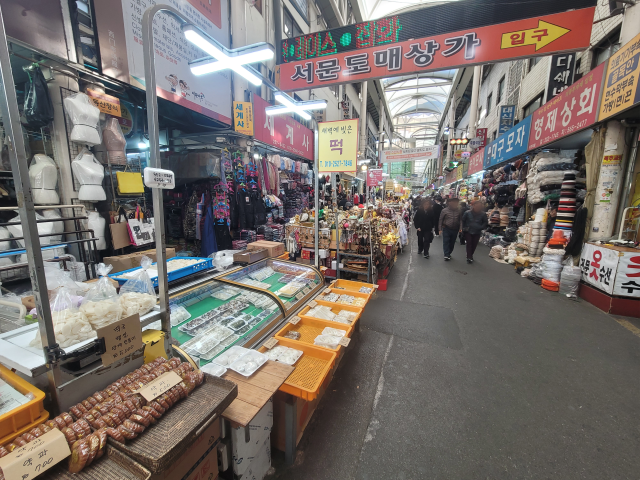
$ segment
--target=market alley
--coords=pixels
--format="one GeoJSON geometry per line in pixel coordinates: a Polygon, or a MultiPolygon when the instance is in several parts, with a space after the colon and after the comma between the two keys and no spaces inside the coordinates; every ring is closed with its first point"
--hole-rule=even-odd
{"type": "Polygon", "coordinates": [[[443,261],[441,236],[434,241],[429,261],[418,254],[414,231],[411,244],[400,257],[389,279],[388,291],[379,293],[363,316],[361,330],[353,348],[348,351],[300,443],[295,465],[288,469],[274,456],[275,475],[269,478],[305,480],[339,479],[517,479],[636,478],[640,468],[637,412],[640,405],[639,363],[640,339],[614,319],[584,301],[573,301],[545,290],[516,274],[511,266],[498,263],[488,256],[489,248],[479,245],[474,265],[464,262],[464,248],[457,244],[451,262],[443,261]]]}

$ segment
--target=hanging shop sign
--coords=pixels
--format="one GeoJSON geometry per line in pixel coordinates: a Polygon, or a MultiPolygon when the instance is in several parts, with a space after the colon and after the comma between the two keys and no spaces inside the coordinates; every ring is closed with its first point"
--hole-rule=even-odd
{"type": "Polygon", "coordinates": [[[550,1],[538,2],[530,7],[525,3],[517,4],[523,9],[518,13],[516,6],[501,2],[464,1],[455,2],[372,21],[307,35],[282,41],[279,53],[279,72],[280,88],[288,91],[322,87],[334,84],[360,82],[364,80],[461,67],[483,63],[499,62],[523,57],[584,49],[589,48],[592,23],[595,9],[575,1],[564,1],[552,6],[550,1]],[[559,13],[541,16],[540,11],[546,11],[545,5],[559,13]],[[448,17],[438,22],[438,12],[448,17]],[[567,12],[568,4],[577,10],[567,12]]]}
{"type": "Polygon", "coordinates": [[[631,107],[640,102],[640,89],[638,89],[638,82],[640,75],[640,34],[622,47],[609,59],[605,78],[605,84],[601,101],[598,120],[602,121],[631,107]]]}
{"type": "Polygon", "coordinates": [[[618,252],[601,246],[585,243],[582,250],[579,265],[582,271],[582,280],[607,293],[612,294],[618,266],[618,252]]]}
{"type": "Polygon", "coordinates": [[[546,102],[548,102],[568,88],[574,81],[576,53],[568,53],[566,54],[562,54],[554,55],[551,60],[547,89],[546,102]]]}
{"type": "Polygon", "coordinates": [[[482,149],[472,155],[469,159],[468,166],[468,175],[472,175],[482,170],[483,170],[484,150],[482,149]]]}
{"type": "Polygon", "coordinates": [[[461,180],[463,177],[463,165],[459,165],[456,169],[456,181],[459,180],[461,180]]]}
{"type": "Polygon", "coordinates": [[[515,119],[516,105],[506,105],[501,107],[500,112],[498,135],[502,135],[503,134],[513,127],[515,119]]]}
{"type": "Polygon", "coordinates": [[[640,252],[622,252],[618,259],[618,266],[614,285],[613,294],[615,295],[640,298],[640,252]]]}
{"type": "Polygon", "coordinates": [[[503,162],[525,153],[528,149],[529,136],[531,127],[532,116],[530,115],[488,145],[485,149],[484,162],[484,169],[503,162]]]}
{"type": "MultiPolygon", "coordinates": [[[[198,0],[186,0],[179,2],[168,0],[138,0],[101,0],[94,3],[94,10],[100,50],[101,68],[103,74],[142,89],[145,84],[145,74],[143,58],[142,17],[146,9],[155,4],[167,5],[177,9],[189,21],[203,30],[225,46],[229,47],[229,22],[222,19],[228,19],[228,2],[217,0],[202,1],[198,0]]],[[[169,15],[159,12],[154,19],[155,64],[157,79],[157,96],[222,122],[231,125],[231,77],[227,70],[203,76],[193,76],[188,65],[191,60],[207,57],[206,53],[187,41],[182,32],[180,23],[169,15]]]]}
{"type": "Polygon", "coordinates": [[[383,175],[383,169],[369,169],[367,172],[367,187],[375,187],[379,185],[382,181],[383,175]]]}
{"type": "Polygon", "coordinates": [[[455,169],[451,171],[446,173],[445,180],[445,182],[444,183],[448,185],[456,181],[456,171],[455,169]]]}
{"type": "Polygon", "coordinates": [[[285,151],[302,157],[310,160],[314,159],[314,132],[298,122],[290,116],[286,115],[278,115],[268,116],[265,112],[265,108],[271,105],[266,101],[257,95],[253,95],[254,137],[257,140],[285,151]]]}
{"type": "Polygon", "coordinates": [[[381,161],[382,163],[405,162],[410,162],[438,158],[440,154],[440,146],[437,145],[423,147],[406,149],[386,150],[382,150],[381,161]]]}
{"type": "Polygon", "coordinates": [[[121,111],[120,100],[116,97],[103,93],[97,91],[92,89],[88,89],[85,91],[94,104],[102,112],[116,117],[120,117],[122,115],[121,111]]]}
{"type": "Polygon", "coordinates": [[[476,138],[480,139],[481,140],[480,147],[485,147],[487,142],[487,135],[488,129],[486,128],[477,128],[476,131],[476,138]]]}
{"type": "Polygon", "coordinates": [[[131,133],[133,128],[133,118],[130,111],[128,107],[122,104],[120,106],[121,116],[117,119],[120,126],[123,134],[125,137],[131,133]]]}
{"type": "Polygon", "coordinates": [[[239,133],[250,136],[254,136],[254,125],[253,106],[251,102],[241,102],[233,101],[233,118],[234,130],[239,133]]]}
{"type": "Polygon", "coordinates": [[[582,130],[596,123],[597,117],[597,103],[600,93],[605,64],[601,64],[558,95],[536,110],[532,115],[532,129],[529,139],[528,150],[540,147],[582,130]]]}
{"type": "Polygon", "coordinates": [[[352,119],[350,120],[344,120],[320,123],[318,125],[318,146],[319,152],[318,163],[320,172],[348,172],[355,173],[357,169],[358,135],[358,119],[352,119]]]}

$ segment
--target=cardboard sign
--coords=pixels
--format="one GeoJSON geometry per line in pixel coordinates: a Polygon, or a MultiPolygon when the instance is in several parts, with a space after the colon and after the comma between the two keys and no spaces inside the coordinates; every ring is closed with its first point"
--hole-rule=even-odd
{"type": "Polygon", "coordinates": [[[305,297],[303,296],[306,295],[302,292],[298,292],[300,293],[296,294],[295,298],[299,300],[300,300],[305,297]]]}
{"type": "Polygon", "coordinates": [[[278,340],[272,337],[264,343],[264,347],[270,350],[278,344],[278,340]]]}
{"type": "Polygon", "coordinates": [[[327,294],[331,293],[331,289],[330,288],[326,288],[323,293],[326,294],[327,294]]]}
{"type": "Polygon", "coordinates": [[[68,444],[64,435],[58,429],[53,429],[25,446],[16,449],[8,455],[0,459],[0,467],[6,479],[29,479],[33,478],[54,466],[71,454],[68,444]]]}
{"type": "Polygon", "coordinates": [[[116,97],[90,89],[87,89],[87,94],[91,99],[95,106],[102,112],[113,116],[122,117],[120,105],[120,100],[116,97]]]}
{"type": "Polygon", "coordinates": [[[142,334],[139,314],[136,314],[101,328],[97,330],[97,338],[104,338],[106,352],[102,356],[102,362],[105,367],[126,356],[142,347],[142,334]]]}
{"type": "Polygon", "coordinates": [[[298,316],[293,316],[289,321],[290,324],[296,325],[300,322],[301,318],[298,316]]]}
{"type": "Polygon", "coordinates": [[[340,345],[346,347],[348,346],[351,340],[350,338],[346,337],[342,337],[338,343],[340,345]]]}
{"type": "Polygon", "coordinates": [[[312,309],[313,308],[317,306],[317,302],[313,300],[314,301],[309,302],[308,306],[309,305],[312,309]]]}
{"type": "Polygon", "coordinates": [[[136,391],[148,401],[152,401],[159,396],[165,393],[176,385],[182,382],[182,378],[172,370],[163,374],[140,389],[136,391]]]}

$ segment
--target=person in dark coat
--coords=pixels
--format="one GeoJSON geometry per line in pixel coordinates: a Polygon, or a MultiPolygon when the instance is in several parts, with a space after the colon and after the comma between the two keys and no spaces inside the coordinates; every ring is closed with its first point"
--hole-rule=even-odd
{"type": "Polygon", "coordinates": [[[440,202],[442,202],[442,198],[440,196],[436,196],[434,202],[432,206],[434,218],[436,219],[434,227],[435,231],[435,236],[439,236],[440,232],[439,227],[438,220],[443,209],[443,207],[440,202]]]}
{"type": "Polygon", "coordinates": [[[429,258],[429,253],[430,245],[433,239],[432,229],[437,228],[437,223],[431,200],[425,199],[420,207],[418,208],[414,217],[414,225],[416,229],[418,238],[418,254],[424,253],[424,258],[429,258]]]}
{"type": "Polygon", "coordinates": [[[467,263],[473,263],[473,256],[481,236],[483,230],[488,229],[488,219],[483,205],[480,201],[476,201],[470,210],[466,211],[462,218],[462,230],[465,236],[466,242],[466,247],[467,263]]]}

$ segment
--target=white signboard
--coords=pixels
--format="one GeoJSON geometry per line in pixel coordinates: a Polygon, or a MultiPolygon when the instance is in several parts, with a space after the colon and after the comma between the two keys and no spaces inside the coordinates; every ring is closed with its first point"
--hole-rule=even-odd
{"type": "Polygon", "coordinates": [[[408,149],[383,150],[381,159],[382,163],[403,162],[414,161],[438,158],[440,154],[440,145],[431,146],[408,149]]]}
{"type": "Polygon", "coordinates": [[[614,284],[618,266],[618,252],[604,247],[586,243],[583,247],[580,260],[580,267],[582,271],[582,280],[607,293],[612,294],[614,289],[614,284]]]}
{"type": "Polygon", "coordinates": [[[174,171],[155,168],[147,167],[144,170],[144,183],[148,188],[175,189],[175,176],[174,171]]]}
{"type": "MultiPolygon", "coordinates": [[[[141,20],[145,10],[154,5],[161,4],[176,8],[188,22],[200,28],[224,45],[229,46],[228,2],[223,0],[100,0],[95,2],[95,11],[103,73],[144,90],[145,74],[143,58],[143,44],[141,20]]],[[[228,124],[232,123],[231,80],[229,70],[200,76],[193,75],[188,65],[189,61],[208,56],[204,52],[186,40],[182,32],[180,23],[170,15],[160,12],[155,17],[153,22],[156,76],[158,96],[228,124]]]]}
{"type": "Polygon", "coordinates": [[[640,252],[624,252],[619,258],[613,293],[615,295],[640,298],[640,252]]]}

